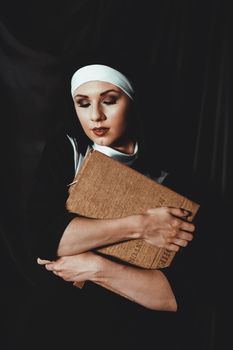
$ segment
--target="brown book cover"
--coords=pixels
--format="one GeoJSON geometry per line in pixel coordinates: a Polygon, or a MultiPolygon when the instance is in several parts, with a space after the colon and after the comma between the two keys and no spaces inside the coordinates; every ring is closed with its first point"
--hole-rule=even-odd
{"type": "MultiPolygon", "coordinates": [[[[117,218],[125,216],[144,213],[147,209],[157,207],[168,206],[186,209],[191,212],[188,221],[192,221],[199,208],[198,204],[165,186],[156,182],[148,177],[114,159],[107,156],[96,150],[91,150],[85,158],[81,167],[69,189],[69,195],[66,205],[68,211],[87,217],[103,219],[106,218],[117,218]]],[[[156,247],[140,239],[121,242],[98,248],[97,252],[146,269],[152,269],[168,267],[171,263],[174,257],[175,253],[166,249],[156,247]]]]}

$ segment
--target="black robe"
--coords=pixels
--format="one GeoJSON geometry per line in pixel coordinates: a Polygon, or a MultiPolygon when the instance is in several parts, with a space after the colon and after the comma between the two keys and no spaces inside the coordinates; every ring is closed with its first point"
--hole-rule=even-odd
{"type": "MultiPolygon", "coordinates": [[[[186,347],[190,349],[201,348],[197,332],[201,332],[198,317],[198,309],[211,300],[209,293],[212,281],[209,265],[214,257],[215,249],[206,260],[206,228],[209,222],[203,212],[205,212],[205,197],[202,190],[194,177],[184,172],[169,173],[163,184],[200,203],[201,207],[197,216],[195,238],[188,246],[176,254],[171,267],[162,270],[170,282],[178,303],[178,313],[152,311],[88,281],[82,291],[69,284],[36,264],[36,258],[49,259],[56,259],[56,253],[59,242],[66,226],[76,215],[65,211],[65,204],[68,194],[68,184],[72,182],[75,174],[74,168],[73,149],[64,129],[54,135],[44,149],[36,176],[28,208],[28,220],[29,224],[28,237],[32,260],[36,270],[35,279],[36,283],[35,294],[38,298],[33,307],[37,321],[31,325],[31,333],[38,337],[38,325],[41,319],[47,325],[42,328],[47,337],[47,342],[51,342],[53,348],[69,348],[81,344],[87,348],[91,347],[111,349],[128,349],[133,348],[156,349],[159,345],[165,349],[173,345],[175,349],[182,349],[186,347]]],[[[158,170],[139,153],[139,158],[133,166],[143,173],[150,173],[154,177],[158,170]]],[[[82,153],[86,148],[80,144],[82,153]]]]}

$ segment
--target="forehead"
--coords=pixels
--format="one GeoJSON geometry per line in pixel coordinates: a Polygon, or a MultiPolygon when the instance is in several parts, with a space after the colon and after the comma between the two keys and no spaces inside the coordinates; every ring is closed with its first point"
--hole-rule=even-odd
{"type": "Polygon", "coordinates": [[[115,85],[111,83],[103,81],[90,81],[81,85],[75,90],[74,95],[75,96],[78,94],[89,96],[93,95],[94,94],[100,94],[108,90],[113,90],[119,92],[122,90],[115,85]]]}

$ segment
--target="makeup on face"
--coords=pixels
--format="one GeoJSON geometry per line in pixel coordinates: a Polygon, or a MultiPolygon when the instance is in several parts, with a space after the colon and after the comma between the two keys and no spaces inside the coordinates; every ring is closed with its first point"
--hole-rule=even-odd
{"type": "MultiPolygon", "coordinates": [[[[125,137],[128,130],[128,120],[129,108],[132,102],[132,100],[122,91],[117,87],[110,83],[99,81],[90,81],[80,86],[75,92],[74,100],[76,112],[83,129],[87,136],[95,143],[111,147],[119,147],[120,144],[124,148],[125,137]]],[[[129,140],[127,139],[127,145],[129,140]]]]}

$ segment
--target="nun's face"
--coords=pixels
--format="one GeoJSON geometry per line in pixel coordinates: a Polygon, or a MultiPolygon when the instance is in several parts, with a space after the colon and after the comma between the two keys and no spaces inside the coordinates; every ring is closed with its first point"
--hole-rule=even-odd
{"type": "Polygon", "coordinates": [[[83,129],[89,139],[97,144],[114,148],[126,153],[132,153],[134,149],[134,146],[129,134],[129,112],[132,101],[121,89],[110,83],[99,81],[90,81],[79,86],[74,93],[74,103],[76,112],[83,129]]]}

